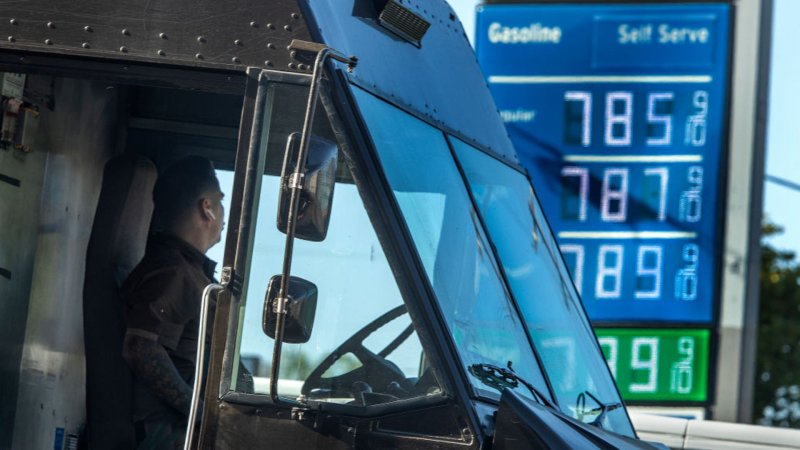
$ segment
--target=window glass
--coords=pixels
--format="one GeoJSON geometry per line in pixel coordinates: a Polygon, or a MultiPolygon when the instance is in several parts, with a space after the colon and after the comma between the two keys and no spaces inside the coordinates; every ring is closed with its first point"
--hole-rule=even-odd
{"type": "MultiPolygon", "coordinates": [[[[592,395],[605,404],[621,403],[620,398],[590,326],[534,192],[524,175],[486,154],[456,139],[450,139],[468,181],[474,198],[499,256],[509,284],[540,355],[563,412],[588,422],[594,421],[600,413],[592,395]]],[[[631,435],[632,430],[624,409],[620,408],[606,413],[604,426],[620,433],[631,435]]]]}
{"type": "MultiPolygon", "coordinates": [[[[233,171],[217,169],[216,174],[220,184],[220,188],[224,196],[222,200],[222,204],[226,215],[229,215],[231,210],[231,199],[233,187],[233,183],[234,175],[233,171]]],[[[215,271],[215,276],[219,281],[222,268],[225,245],[227,234],[227,227],[230,222],[229,216],[225,220],[226,227],[222,232],[220,242],[215,245],[207,252],[206,256],[217,263],[215,271]]]]}
{"type": "MultiPolygon", "coordinates": [[[[506,291],[489,246],[443,134],[431,126],[360,89],[354,88],[355,95],[377,149],[383,167],[411,234],[458,352],[476,391],[496,398],[500,391],[483,382],[474,368],[479,364],[490,364],[504,368],[511,366],[518,374],[538,388],[546,396],[550,395],[520,319],[506,291]]],[[[521,395],[532,396],[525,388],[519,388],[521,395]]]]}
{"type": "MultiPolygon", "coordinates": [[[[362,406],[441,394],[438,376],[428,362],[405,307],[399,289],[358,190],[341,155],[326,239],[320,242],[294,240],[292,275],[313,282],[318,288],[315,321],[309,342],[299,344],[283,343],[277,393],[283,397],[362,406]]],[[[292,132],[301,130],[305,101],[307,87],[275,85],[273,94],[267,96],[266,153],[249,274],[246,281],[245,298],[241,313],[237,357],[254,376],[255,394],[269,394],[269,377],[274,341],[262,332],[262,315],[268,283],[271,277],[281,273],[286,237],[276,227],[281,164],[287,136],[292,132]]],[[[320,105],[314,127],[313,134],[333,143],[333,137],[320,105]]],[[[247,391],[247,384],[233,381],[234,390],[247,391]]]]}

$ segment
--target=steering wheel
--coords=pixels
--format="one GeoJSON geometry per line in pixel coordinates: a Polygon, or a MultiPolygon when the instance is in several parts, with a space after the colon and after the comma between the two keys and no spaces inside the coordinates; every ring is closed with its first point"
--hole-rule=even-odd
{"type": "Polygon", "coordinates": [[[405,305],[401,305],[383,314],[365,326],[345,341],[324,359],[308,376],[301,390],[302,394],[310,398],[319,397],[319,392],[324,392],[325,397],[352,397],[358,402],[365,403],[363,393],[372,393],[373,385],[381,393],[376,396],[390,396],[397,398],[412,390],[414,386],[397,366],[385,358],[404,342],[414,332],[411,324],[380,352],[374,353],[363,345],[363,341],[373,332],[407,312],[405,305]],[[323,374],[342,357],[349,353],[354,354],[361,364],[358,368],[344,374],[324,379],[323,374]]]}

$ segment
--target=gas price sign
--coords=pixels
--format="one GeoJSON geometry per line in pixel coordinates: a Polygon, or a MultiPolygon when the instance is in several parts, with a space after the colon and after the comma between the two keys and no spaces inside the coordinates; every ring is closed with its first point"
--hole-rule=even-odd
{"type": "Polygon", "coordinates": [[[729,6],[724,4],[582,4],[558,5],[548,4],[484,5],[478,11],[476,47],[479,60],[523,165],[529,173],[593,322],[676,322],[708,324],[712,323],[716,291],[721,172],[726,114],[729,6]]]}
{"type": "Polygon", "coordinates": [[[626,401],[643,401],[702,402],[707,400],[708,384],[709,330],[686,329],[607,329],[601,328],[596,330],[601,348],[622,395],[626,401]]]}

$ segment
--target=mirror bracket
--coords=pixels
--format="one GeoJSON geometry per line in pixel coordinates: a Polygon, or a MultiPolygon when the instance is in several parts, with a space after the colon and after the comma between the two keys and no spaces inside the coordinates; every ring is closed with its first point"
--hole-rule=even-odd
{"type": "Polygon", "coordinates": [[[303,173],[297,173],[295,172],[290,175],[288,179],[287,186],[288,188],[301,190],[304,188],[304,184],[305,174],[303,173]]]}
{"type": "MultiPolygon", "coordinates": [[[[296,40],[289,45],[296,48],[316,53],[306,109],[297,157],[297,162],[294,172],[295,176],[290,179],[290,183],[295,185],[290,189],[282,274],[280,276],[280,286],[276,297],[283,299],[289,297],[293,249],[300,196],[301,189],[297,186],[302,179],[298,175],[305,174],[308,151],[311,138],[311,129],[314,118],[320,82],[326,61],[330,59],[347,64],[351,71],[355,66],[358,60],[353,57],[348,58],[338,51],[327,46],[296,40]]],[[[270,373],[270,397],[274,404],[287,404],[278,397],[278,377],[280,369],[280,362],[287,315],[285,311],[287,305],[283,304],[281,308],[285,313],[275,315],[273,352],[270,373]]]]}
{"type": "Polygon", "coordinates": [[[273,302],[273,310],[274,314],[281,314],[285,315],[287,312],[287,308],[289,303],[289,299],[284,297],[278,297],[273,302]]]}
{"type": "Polygon", "coordinates": [[[243,281],[241,276],[237,273],[235,271],[232,267],[227,266],[222,268],[220,279],[220,285],[232,292],[235,296],[240,296],[242,292],[243,281]]]}

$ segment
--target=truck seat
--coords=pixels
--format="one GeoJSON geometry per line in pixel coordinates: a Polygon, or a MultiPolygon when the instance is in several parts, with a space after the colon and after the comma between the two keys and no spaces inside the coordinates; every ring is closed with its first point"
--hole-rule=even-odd
{"type": "Polygon", "coordinates": [[[109,159],[104,169],[102,185],[87,251],[83,297],[84,341],[86,361],[86,404],[87,416],[86,439],[88,449],[128,450],[134,447],[135,439],[132,418],[132,376],[120,353],[125,330],[119,287],[143,256],[153,209],[152,192],[157,176],[157,170],[154,164],[146,158],[135,154],[125,154],[109,159]]]}

